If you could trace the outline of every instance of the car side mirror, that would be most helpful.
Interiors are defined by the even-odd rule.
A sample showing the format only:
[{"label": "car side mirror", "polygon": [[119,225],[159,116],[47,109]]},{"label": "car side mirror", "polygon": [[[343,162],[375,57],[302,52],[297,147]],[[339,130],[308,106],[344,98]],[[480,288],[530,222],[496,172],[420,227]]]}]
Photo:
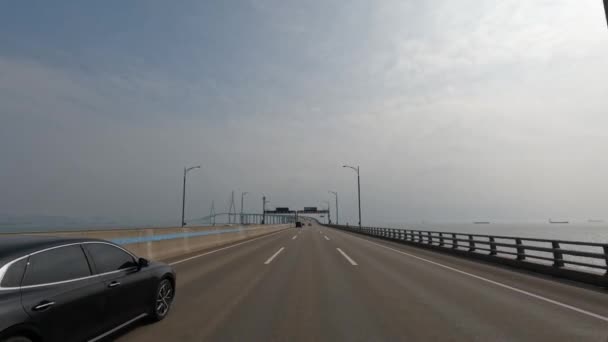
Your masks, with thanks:
[{"label": "car side mirror", "polygon": [[138,267],[140,268],[147,267],[149,265],[149,261],[147,259],[143,258],[139,258],[138,261]]}]

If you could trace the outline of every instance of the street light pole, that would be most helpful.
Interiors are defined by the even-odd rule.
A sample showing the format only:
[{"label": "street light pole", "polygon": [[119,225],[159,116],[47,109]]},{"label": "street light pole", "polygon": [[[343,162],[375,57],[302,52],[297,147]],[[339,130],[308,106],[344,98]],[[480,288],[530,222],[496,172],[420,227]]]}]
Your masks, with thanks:
[{"label": "street light pole", "polygon": [[343,165],[343,167],[353,169],[357,174],[358,195],[358,206],[359,221],[358,223],[360,229],[361,227],[361,205],[360,186],[360,173],[359,166],[355,167],[346,165]]},{"label": "street light pole", "polygon": [[241,226],[243,223],[243,213],[244,213],[243,209],[244,201],[244,196],[249,193],[247,192],[242,192],[241,199],[241,205],[240,216],[240,220]]},{"label": "street light pole", "polygon": [[331,216],[330,207],[330,203],[329,201],[325,201],[323,202],[327,204],[327,209],[328,213],[327,220],[328,224],[331,224]]},{"label": "street light pole", "polygon": [[605,13],[607,22],[608,24],[608,0],[604,0],[604,5]]},{"label": "street light pole", "polygon": [[262,220],[262,224],[265,224],[265,217],[266,211],[265,209],[266,203],[269,203],[270,201],[269,199],[267,202],[266,197],[264,194],[263,199],[263,209]]},{"label": "street light pole", "polygon": [[183,182],[182,211],[181,224],[181,228],[182,228],[186,225],[185,220],[185,201],[186,181],[186,176],[188,172],[194,169],[197,169],[202,167],[200,166],[193,166],[195,167],[184,168],[183,178]]},{"label": "street light pole", "polygon": [[339,223],[339,215],[338,198],[338,193],[333,191],[329,191],[329,193],[333,194],[335,197],[335,201],[336,219],[335,217],[336,225],[340,224]]}]

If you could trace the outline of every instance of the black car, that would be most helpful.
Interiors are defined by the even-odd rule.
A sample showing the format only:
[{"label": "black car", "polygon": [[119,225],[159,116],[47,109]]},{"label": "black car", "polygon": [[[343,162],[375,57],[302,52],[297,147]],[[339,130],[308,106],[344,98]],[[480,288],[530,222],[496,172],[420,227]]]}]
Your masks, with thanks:
[{"label": "black car", "polygon": [[97,341],[132,323],[144,318],[154,321],[161,320],[167,316],[175,295],[175,273],[170,266],[137,257],[124,248],[104,240],[30,236],[0,237],[0,342]]}]

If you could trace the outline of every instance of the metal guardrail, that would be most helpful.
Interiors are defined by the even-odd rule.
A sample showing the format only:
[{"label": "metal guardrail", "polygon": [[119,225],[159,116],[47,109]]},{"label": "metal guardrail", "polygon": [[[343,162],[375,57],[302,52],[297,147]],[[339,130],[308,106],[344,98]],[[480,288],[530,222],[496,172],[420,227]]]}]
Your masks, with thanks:
[{"label": "metal guardrail", "polygon": [[524,266],[524,268],[591,283],[595,285],[608,286],[608,243],[599,243],[546,239],[504,236],[432,231],[426,231],[403,229],[333,225],[328,226],[361,234],[451,252],[463,255],[468,255],[515,266]]}]

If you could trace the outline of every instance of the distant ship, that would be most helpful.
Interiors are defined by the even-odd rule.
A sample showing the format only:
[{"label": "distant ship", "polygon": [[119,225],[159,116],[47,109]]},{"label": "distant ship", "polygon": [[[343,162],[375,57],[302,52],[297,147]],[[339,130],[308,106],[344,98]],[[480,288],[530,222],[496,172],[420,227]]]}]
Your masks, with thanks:
[{"label": "distant ship", "polygon": [[567,224],[570,222],[568,221],[557,221],[550,219],[549,218],[549,223],[552,224]]},{"label": "distant ship", "polygon": [[597,219],[589,219],[588,222],[591,223],[603,223],[604,221],[605,220]]},{"label": "distant ship", "polygon": [[490,222],[488,221],[475,221],[472,223],[477,224],[490,224]]}]

